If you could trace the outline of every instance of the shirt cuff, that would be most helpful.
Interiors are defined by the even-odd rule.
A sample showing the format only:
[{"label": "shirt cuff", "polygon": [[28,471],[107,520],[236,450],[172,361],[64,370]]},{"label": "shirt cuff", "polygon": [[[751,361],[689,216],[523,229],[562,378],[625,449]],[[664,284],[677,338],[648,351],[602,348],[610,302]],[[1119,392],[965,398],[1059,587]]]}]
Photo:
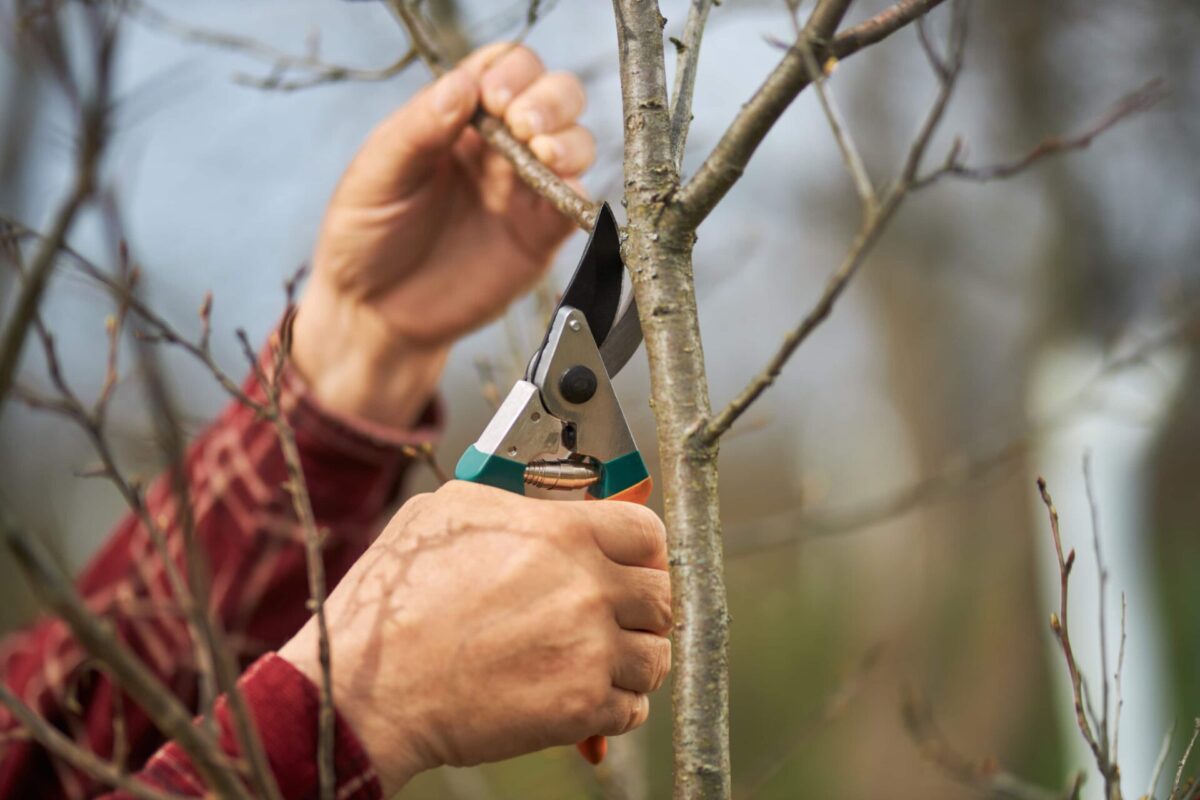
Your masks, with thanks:
[{"label": "shirt cuff", "polygon": [[[284,800],[309,800],[317,796],[318,778],[317,758],[319,695],[317,686],[285,659],[271,652],[256,661],[239,680],[241,691],[255,721],[271,768]],[[382,790],[375,771],[361,743],[347,721],[335,712],[334,746],[335,796],[340,800],[380,800]],[[221,746],[228,751],[234,749],[231,726],[223,718]],[[225,709],[219,708],[217,713],[224,717]]]}]

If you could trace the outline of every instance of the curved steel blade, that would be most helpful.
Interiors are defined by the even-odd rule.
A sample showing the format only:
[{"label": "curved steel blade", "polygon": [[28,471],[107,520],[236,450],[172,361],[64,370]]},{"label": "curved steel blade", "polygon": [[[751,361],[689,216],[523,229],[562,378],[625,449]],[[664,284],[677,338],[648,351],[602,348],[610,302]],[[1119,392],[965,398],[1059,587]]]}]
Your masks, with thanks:
[{"label": "curved steel blade", "polygon": [[[628,309],[623,305],[626,270],[621,259],[619,232],[614,214],[608,204],[604,203],[599,210],[595,224],[580,261],[551,319],[565,306],[573,307],[583,313],[596,343],[602,350],[618,322],[624,322],[626,327],[622,330],[624,345],[612,347],[617,370],[624,365],[640,340],[640,326],[634,333],[633,349],[629,349],[628,340],[630,336],[629,324],[623,315]],[[528,365],[527,378],[534,374],[545,340]],[[611,375],[616,373],[610,366],[609,356],[603,360]],[[636,308],[633,313],[636,323]]]},{"label": "curved steel blade", "polygon": [[600,347],[601,358],[610,377],[615,376],[636,352],[642,341],[642,332],[635,298],[632,291],[632,287],[626,279],[627,288],[621,304],[617,319]]}]

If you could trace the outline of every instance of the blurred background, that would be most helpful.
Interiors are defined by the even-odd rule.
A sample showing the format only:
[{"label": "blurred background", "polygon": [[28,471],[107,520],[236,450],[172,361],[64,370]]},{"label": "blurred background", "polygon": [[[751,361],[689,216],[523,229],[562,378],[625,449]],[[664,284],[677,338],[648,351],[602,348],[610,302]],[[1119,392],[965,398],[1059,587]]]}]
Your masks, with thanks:
[{"label": "blurred background", "polygon": [[[1073,580],[1072,631],[1083,668],[1098,692],[1100,627],[1091,520],[1082,464],[1089,456],[1108,581],[1109,672],[1120,640],[1121,593],[1128,601],[1120,759],[1127,798],[1143,794],[1164,734],[1177,722],[1169,773],[1200,708],[1200,621],[1193,590],[1200,576],[1200,352],[1200,4],[1185,0],[973,0],[966,69],[929,166],[961,135],[972,166],[1016,159],[1047,136],[1089,129],[1119,99],[1156,76],[1166,80],[1167,98],[1092,143],[1007,182],[943,182],[913,195],[827,324],[799,351],[777,383],[723,442],[720,475],[732,620],[732,738],[735,793],[744,798],[976,797],[921,747],[901,716],[908,696],[961,754],[1057,790],[1089,762],[1074,726],[1066,673],[1046,620],[1058,603],[1058,572],[1034,477],[1044,474],[1061,511],[1065,541],[1080,552]],[[384,81],[342,81],[291,92],[261,86],[279,78],[271,59],[195,41],[204,30],[252,38],[283,52],[371,70],[393,63],[408,43],[382,4],[305,0],[152,4],[126,21],[117,62],[117,109],[103,176],[154,305],[185,332],[199,331],[196,312],[206,291],[214,293],[214,349],[226,370],[242,369],[234,328],[262,339],[283,310],[282,282],[308,259],[323,208],[336,180],[370,127],[429,79],[419,63]],[[857,198],[813,93],[797,99],[755,156],[745,176],[701,229],[695,267],[712,395],[722,405],[757,371],[816,297],[861,222]],[[95,461],[85,441],[61,421],[11,404],[0,421],[0,481],[15,506],[78,570],[122,513],[120,498],[104,483],[74,476]],[[70,181],[72,120],[13,34],[24,2],[0,0],[0,213],[43,227]],[[566,749],[475,770],[441,770],[418,778],[404,797],[668,797],[670,781],[669,689],[660,691],[648,729],[617,743],[613,775],[598,783]],[[937,87],[911,28],[839,65],[829,84],[877,184],[894,177]],[[692,173],[793,37],[785,3],[727,0],[712,12],[702,51],[685,171]],[[620,200],[621,118],[614,29],[609,3],[545,2],[527,39],[550,68],[575,70],[585,77],[600,156],[586,183],[594,197]],[[490,417],[494,382],[503,394],[540,334],[539,306],[533,298],[457,347],[443,385],[450,421],[438,455],[449,466]],[[55,279],[46,309],[70,376],[85,397],[100,388],[108,297],[66,270]],[[529,3],[437,0],[431,11],[459,31],[458,47],[521,34]],[[156,456],[132,379],[119,386],[113,421],[130,470],[153,473]],[[195,432],[226,402],[218,385],[183,359],[170,356],[170,372]],[[639,355],[616,381],[625,409],[655,471],[646,361]],[[37,610],[8,555],[0,556],[0,631],[22,625]],[[76,226],[71,245],[108,266],[115,256],[98,217]],[[584,240],[579,235],[565,247],[547,290],[563,284]],[[687,2],[663,2],[669,35],[682,28]],[[43,386],[40,359],[30,350],[21,380]],[[850,24],[886,7],[884,0],[858,0]],[[1099,776],[1090,774],[1084,797],[1101,797]],[[0,272],[0,298],[10,297],[14,276]],[[933,33],[946,30],[945,8],[930,19]],[[435,483],[420,470],[413,491]]]}]

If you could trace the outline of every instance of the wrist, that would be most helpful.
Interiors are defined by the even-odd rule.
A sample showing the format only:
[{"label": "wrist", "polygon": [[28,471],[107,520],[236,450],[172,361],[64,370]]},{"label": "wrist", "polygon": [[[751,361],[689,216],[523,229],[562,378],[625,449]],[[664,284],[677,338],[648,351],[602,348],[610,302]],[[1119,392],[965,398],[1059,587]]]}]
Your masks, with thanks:
[{"label": "wrist", "polygon": [[[418,774],[441,765],[422,757],[417,737],[404,735],[405,726],[390,713],[385,713],[405,704],[405,698],[388,697],[388,703],[382,703],[368,692],[361,696],[355,689],[363,685],[363,677],[352,674],[346,680],[345,669],[332,668],[333,699],[335,712],[352,731],[358,742],[369,758],[380,783],[384,798],[393,796]],[[319,689],[323,678],[319,657],[317,636],[314,621],[310,621],[275,654],[288,662]],[[335,650],[334,664],[353,655]]]},{"label": "wrist", "polygon": [[310,285],[298,309],[293,325],[291,361],[318,403],[333,412],[397,428],[406,428],[415,423],[435,392],[448,356],[449,346],[419,344],[406,341],[390,330],[383,319],[371,309],[358,307]]}]

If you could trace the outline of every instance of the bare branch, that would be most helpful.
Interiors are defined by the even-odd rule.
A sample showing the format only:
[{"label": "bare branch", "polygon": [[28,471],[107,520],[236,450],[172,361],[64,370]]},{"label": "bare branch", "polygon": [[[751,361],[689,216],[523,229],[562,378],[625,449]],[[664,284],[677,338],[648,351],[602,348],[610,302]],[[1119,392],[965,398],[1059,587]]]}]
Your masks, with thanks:
[{"label": "bare branch", "polygon": [[676,50],[676,68],[673,90],[671,94],[670,117],[671,142],[676,173],[681,173],[686,141],[692,118],[692,105],[701,44],[708,15],[714,0],[692,0],[685,23],[681,38],[671,40]]},{"label": "bare branch", "polygon": [[827,84],[828,80],[825,67],[818,64],[811,46],[806,43],[801,48],[811,74],[818,76],[814,82],[814,87],[844,162],[851,177],[863,208],[864,216],[870,217],[876,210],[879,202],[874,185],[860,156],[859,151],[850,134]]},{"label": "bare branch", "polygon": [[963,755],[954,748],[938,728],[929,705],[921,695],[910,688],[906,692],[902,705],[902,716],[906,730],[919,749],[923,757],[956,782],[979,792],[984,796],[998,800],[1077,800],[1084,777],[1083,773],[1076,773],[1066,791],[1054,791],[1030,783],[1004,770],[991,758],[976,760]]},{"label": "bare branch", "polygon": [[[339,82],[369,82],[386,80],[399,74],[416,61],[417,53],[411,49],[392,63],[380,68],[358,68],[324,62],[313,53],[296,55],[285,52],[253,38],[184,23],[139,0],[121,0],[117,4],[125,14],[151,29],[187,41],[238,53],[267,63],[272,67],[268,75],[260,77],[238,73],[233,77],[237,83],[256,88],[281,91],[293,91]],[[301,78],[288,77],[294,72],[305,73]]]},{"label": "bare branch", "polygon": [[[522,143],[514,137],[504,122],[479,108],[470,122],[488,145],[508,159],[523,182],[549,202],[565,216],[573,220],[584,230],[591,230],[599,207],[582,196],[543,163]],[[413,47],[436,77],[443,74],[453,66],[441,53],[414,3],[409,0],[388,0],[389,5],[408,33]]]},{"label": "bare branch", "polygon": [[7,508],[0,507],[0,527],[8,545],[38,593],[52,610],[63,619],[86,650],[103,661],[120,687],[133,698],[156,726],[187,753],[199,773],[209,786],[223,797],[251,800],[240,779],[214,738],[203,729],[192,724],[191,715],[137,657],[117,639],[109,627],[88,610],[70,583],[43,553],[30,534],[10,520]]},{"label": "bare branch", "polygon": [[678,193],[677,200],[682,215],[692,227],[698,226],[740,177],[753,154],[767,133],[795,98],[813,80],[800,43],[805,42],[816,51],[819,63],[830,57],[844,59],[866,46],[877,42],[938,6],[946,0],[904,0],[895,6],[833,38],[825,49],[822,45],[834,32],[824,26],[840,21],[844,2],[820,3],[797,40],[749,101],[744,104],[736,117],[695,175]]},{"label": "bare branch", "polygon": [[1105,795],[1108,800],[1120,800],[1119,770],[1117,765],[1110,760],[1106,742],[1099,740],[1085,712],[1085,691],[1082,674],[1078,668],[1070,637],[1068,612],[1069,606],[1069,577],[1076,558],[1074,549],[1064,555],[1060,531],[1058,514],[1043,478],[1039,477],[1037,483],[1040,495],[1048,513],[1052,537],[1059,568],[1060,584],[1060,596],[1059,611],[1050,615],[1050,627],[1060,645],[1071,683],[1077,727],[1092,753],[1098,770],[1105,782]]},{"label": "bare branch", "polygon": [[115,44],[113,31],[104,27],[99,34],[95,64],[96,88],[94,96],[87,100],[80,112],[79,143],[75,156],[74,175],[70,190],[56,212],[48,233],[42,239],[29,267],[23,274],[23,284],[9,322],[0,339],[0,409],[2,409],[12,384],[28,332],[32,324],[66,238],[78,214],[95,190],[96,175],[103,147],[109,100],[112,55]]},{"label": "bare branch", "polygon": [[760,765],[752,769],[750,776],[735,793],[735,798],[751,798],[760,791],[816,736],[827,730],[830,724],[839,718],[861,692],[868,678],[878,664],[883,651],[882,646],[876,645],[863,654],[853,670],[830,692],[815,710],[806,716],[780,744],[774,753],[769,755]]},{"label": "bare branch", "polygon": [[1182,797],[1180,790],[1182,783],[1185,769],[1198,736],[1200,736],[1200,717],[1194,721],[1193,731],[1185,750],[1179,761],[1172,787],[1168,800],[1180,800]]},{"label": "bare branch", "polygon": [[[87,750],[62,733],[10,691],[4,684],[0,682],[0,701],[19,722],[23,728],[51,754],[106,786],[122,790],[138,800],[183,800],[182,796],[161,792],[128,775],[122,766],[123,762],[114,755],[114,763],[109,763]],[[120,691],[113,696],[120,697]]]},{"label": "bare branch", "polygon": [[1111,741],[1109,728],[1110,698],[1111,689],[1108,662],[1106,598],[1109,575],[1103,559],[1100,530],[1100,514],[1094,488],[1090,452],[1085,452],[1082,461],[1082,470],[1091,519],[1092,533],[1098,583],[1098,612],[1100,657],[1101,663],[1101,714],[1097,726],[1097,732],[1107,757],[1111,752]]},{"label": "bare branch", "polygon": [[1176,725],[1174,722],[1171,727],[1164,734],[1160,748],[1152,769],[1147,789],[1143,797],[1149,800],[1155,800],[1158,785],[1168,757]]},{"label": "bare branch", "polygon": [[1164,82],[1160,79],[1154,79],[1133,92],[1121,98],[1096,122],[1077,135],[1065,136],[1049,136],[1022,156],[1012,161],[980,167],[969,167],[961,162],[963,148],[959,143],[949,152],[944,163],[934,171],[917,179],[914,188],[922,188],[947,177],[976,182],[985,182],[1013,177],[1032,167],[1047,158],[1087,148],[1096,139],[1133,115],[1146,111],[1165,97]]}]

